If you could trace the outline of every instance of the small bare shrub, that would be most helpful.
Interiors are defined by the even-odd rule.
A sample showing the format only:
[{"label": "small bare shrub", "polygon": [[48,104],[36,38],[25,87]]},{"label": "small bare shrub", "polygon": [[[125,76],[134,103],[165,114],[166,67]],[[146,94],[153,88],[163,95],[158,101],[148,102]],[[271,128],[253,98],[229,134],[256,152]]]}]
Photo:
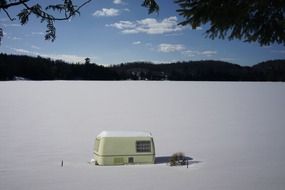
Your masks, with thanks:
[{"label": "small bare shrub", "polygon": [[186,158],[184,154],[185,153],[179,152],[175,153],[171,156],[169,163],[170,161],[170,166],[185,165],[186,161]]}]

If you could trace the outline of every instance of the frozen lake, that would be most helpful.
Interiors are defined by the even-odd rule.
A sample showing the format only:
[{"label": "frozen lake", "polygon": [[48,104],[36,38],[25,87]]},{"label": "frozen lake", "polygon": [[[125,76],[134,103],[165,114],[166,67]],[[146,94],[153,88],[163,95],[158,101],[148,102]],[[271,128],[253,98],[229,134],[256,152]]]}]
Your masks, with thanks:
[{"label": "frozen lake", "polygon": [[[0,82],[0,190],[27,190],[34,189],[39,190],[64,189],[75,190],[102,189],[106,190],[121,189],[184,189],[239,190],[243,189],[274,190],[284,190],[285,183],[285,83],[179,82],[144,82],[126,81],[106,82],[58,81],[37,82],[27,81],[16,81],[12,82]],[[198,162],[188,167],[171,167],[164,164],[128,166],[115,166],[101,167],[88,164],[92,157],[94,138],[103,130],[140,130],[152,132],[156,147],[156,156],[161,157],[168,156],[180,150]],[[64,167],[59,166],[64,159]]]}]

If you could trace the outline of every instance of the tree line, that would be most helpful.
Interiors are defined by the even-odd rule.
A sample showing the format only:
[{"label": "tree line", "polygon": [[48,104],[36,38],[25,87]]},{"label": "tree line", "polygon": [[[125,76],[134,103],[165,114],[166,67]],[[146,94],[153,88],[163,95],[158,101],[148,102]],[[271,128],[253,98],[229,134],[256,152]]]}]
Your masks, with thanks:
[{"label": "tree line", "polygon": [[39,56],[35,57],[20,55],[14,55],[0,54],[0,80],[13,80],[19,78],[30,80],[115,80],[120,79],[115,72],[105,67],[94,64],[72,64],[65,62],[61,60],[53,60],[48,58],[44,58]]},{"label": "tree line", "polygon": [[118,64],[106,67],[98,65],[94,63],[90,63],[87,57],[85,64],[73,64],[65,62],[61,60],[53,60],[49,58],[25,56],[23,55],[14,55],[0,54],[0,80],[4,81],[9,80],[25,79],[28,80],[163,80],[186,81],[285,81],[285,60],[275,60],[263,62],[252,66],[241,66],[227,62],[210,60],[200,61],[189,61],[164,64],[154,64],[150,62],[135,62]]}]

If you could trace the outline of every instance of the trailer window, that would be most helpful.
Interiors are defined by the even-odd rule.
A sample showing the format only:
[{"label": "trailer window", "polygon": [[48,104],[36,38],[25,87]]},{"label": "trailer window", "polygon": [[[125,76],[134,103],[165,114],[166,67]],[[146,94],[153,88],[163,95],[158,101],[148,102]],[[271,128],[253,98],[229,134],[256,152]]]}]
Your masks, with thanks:
[{"label": "trailer window", "polygon": [[136,151],[139,152],[151,152],[151,142],[149,141],[137,141],[136,144]]}]

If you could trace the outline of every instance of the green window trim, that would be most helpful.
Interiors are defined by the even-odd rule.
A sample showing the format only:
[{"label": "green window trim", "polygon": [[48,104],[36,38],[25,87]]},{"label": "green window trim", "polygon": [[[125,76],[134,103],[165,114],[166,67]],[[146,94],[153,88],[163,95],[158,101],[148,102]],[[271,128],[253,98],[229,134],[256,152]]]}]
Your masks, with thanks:
[{"label": "green window trim", "polygon": [[139,153],[151,152],[151,141],[148,141],[144,140],[142,141],[136,141],[136,152]]}]

